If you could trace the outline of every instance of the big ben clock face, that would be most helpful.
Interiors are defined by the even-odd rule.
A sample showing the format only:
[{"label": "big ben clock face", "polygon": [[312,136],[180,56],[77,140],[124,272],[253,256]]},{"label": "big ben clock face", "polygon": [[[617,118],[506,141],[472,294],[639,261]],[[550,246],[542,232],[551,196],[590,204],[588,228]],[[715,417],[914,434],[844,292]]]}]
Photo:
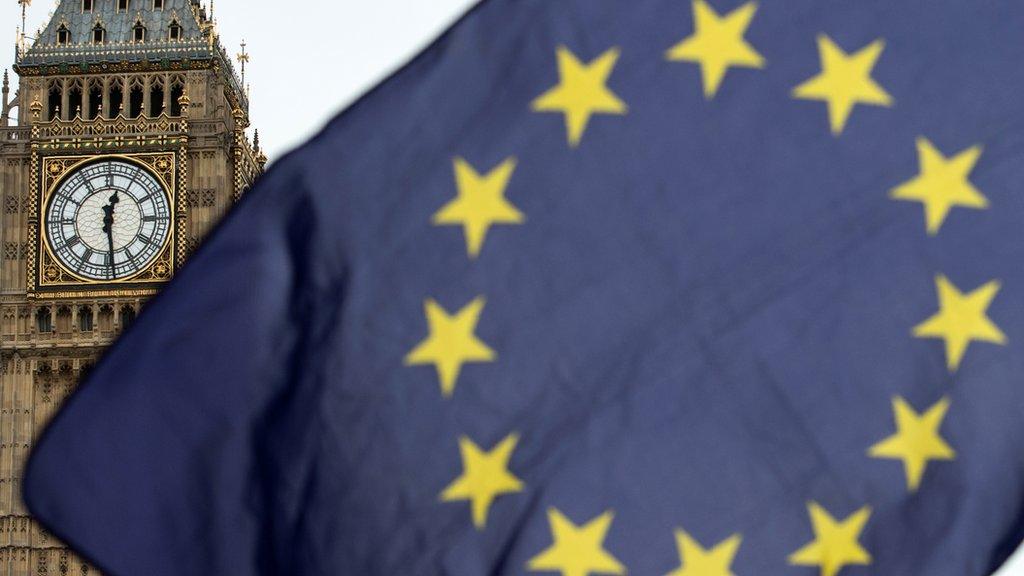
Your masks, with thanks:
[{"label": "big ben clock face", "polygon": [[73,172],[52,193],[45,211],[45,232],[50,250],[63,267],[76,276],[94,281],[115,281],[130,278],[144,270],[159,256],[171,234],[171,213],[169,195],[158,178],[139,165],[121,159],[111,159],[90,164]]}]

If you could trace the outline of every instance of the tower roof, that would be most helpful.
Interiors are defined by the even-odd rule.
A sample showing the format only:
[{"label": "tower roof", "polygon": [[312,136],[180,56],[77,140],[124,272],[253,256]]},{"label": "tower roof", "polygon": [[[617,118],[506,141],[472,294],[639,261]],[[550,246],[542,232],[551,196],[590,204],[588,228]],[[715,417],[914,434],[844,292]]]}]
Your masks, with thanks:
[{"label": "tower roof", "polygon": [[[164,0],[161,8],[154,8],[158,4],[152,0],[61,0],[52,17],[32,46],[20,57],[19,64],[30,65],[68,62],[70,55],[73,60],[90,62],[153,59],[164,55],[185,54],[200,56],[209,52],[209,34],[212,25],[197,0]],[[133,29],[139,21],[147,28],[146,42],[135,42]],[[94,42],[93,30],[100,25],[105,31],[105,41]],[[171,39],[170,28],[175,22],[180,28],[181,35],[175,40]],[[63,44],[58,33],[62,28],[71,35]],[[85,10],[86,4],[91,4],[91,10]],[[128,9],[119,9],[126,4]]]},{"label": "tower roof", "polygon": [[[235,73],[230,58],[218,41],[214,23],[198,0],[60,0],[50,20],[30,47],[18,51],[16,68],[21,72],[45,73],[48,67],[80,66],[83,71],[96,65],[144,64],[207,61],[219,61],[220,66],[229,71],[228,75],[241,101],[245,101],[245,93]],[[144,41],[135,41],[135,28],[140,23],[146,28]],[[103,28],[103,42],[95,41],[94,32],[97,27]],[[171,28],[178,26],[176,35],[172,37]]]}]

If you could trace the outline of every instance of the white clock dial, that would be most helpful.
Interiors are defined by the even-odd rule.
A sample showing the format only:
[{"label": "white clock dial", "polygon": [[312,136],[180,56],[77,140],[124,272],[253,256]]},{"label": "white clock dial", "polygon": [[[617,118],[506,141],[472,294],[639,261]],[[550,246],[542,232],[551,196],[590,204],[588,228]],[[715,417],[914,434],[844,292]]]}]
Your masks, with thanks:
[{"label": "white clock dial", "polygon": [[105,160],[79,169],[61,183],[51,196],[46,212],[45,229],[50,248],[64,267],[77,276],[93,280],[118,280],[131,277],[146,269],[161,252],[170,236],[171,218],[169,196],[157,178],[140,166],[124,160]]}]

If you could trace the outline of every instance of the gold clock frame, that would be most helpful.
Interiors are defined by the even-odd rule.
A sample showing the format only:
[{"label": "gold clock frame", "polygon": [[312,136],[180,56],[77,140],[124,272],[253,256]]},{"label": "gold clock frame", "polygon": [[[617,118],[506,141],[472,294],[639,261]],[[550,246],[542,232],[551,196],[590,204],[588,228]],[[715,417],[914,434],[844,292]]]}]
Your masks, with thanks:
[{"label": "gold clock frame", "polygon": [[[187,161],[183,151],[166,151],[91,155],[64,155],[38,156],[33,167],[32,198],[29,208],[29,242],[33,249],[29,255],[28,270],[28,292],[31,298],[52,299],[110,297],[146,297],[157,293],[160,285],[169,281],[178,267],[179,239],[184,237],[185,220],[178,217],[178,203],[182,195],[183,180],[179,168]],[[134,275],[119,280],[95,280],[82,277],[67,269],[52,252],[43,221],[46,208],[59,185],[77,170],[89,164],[108,160],[120,160],[136,165],[150,173],[167,190],[171,219],[168,236],[156,257],[143,269]]]}]

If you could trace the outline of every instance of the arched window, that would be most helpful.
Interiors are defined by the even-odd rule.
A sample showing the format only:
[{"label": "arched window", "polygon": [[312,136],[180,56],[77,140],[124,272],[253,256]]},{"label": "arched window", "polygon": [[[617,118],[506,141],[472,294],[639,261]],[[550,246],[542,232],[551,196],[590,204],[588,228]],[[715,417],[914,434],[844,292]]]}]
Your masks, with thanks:
[{"label": "arched window", "polygon": [[133,28],[133,38],[135,42],[144,42],[146,38],[147,29],[143,23],[138,21]]},{"label": "arched window", "polygon": [[66,25],[62,24],[57,31],[57,43],[61,45],[71,44],[71,34],[69,30]]},{"label": "arched window", "polygon": [[93,0],[83,0],[82,3],[82,8],[84,12],[91,12],[93,9]]},{"label": "arched window", "polygon": [[118,0],[118,11],[127,11],[130,7],[130,0]]},{"label": "arched window", "polygon": [[79,332],[88,333],[93,331],[94,324],[93,317],[93,311],[91,306],[80,306],[78,313]]},{"label": "arched window", "polygon": [[17,333],[17,329],[16,314],[12,313],[5,313],[3,316],[3,321],[2,330],[5,335],[13,335]]},{"label": "arched window", "polygon": [[103,91],[102,82],[94,80],[89,83],[89,104],[85,118],[90,120],[99,117],[101,113],[103,96]]},{"label": "arched window", "polygon": [[121,308],[120,315],[120,319],[121,329],[124,330],[128,328],[136,319],[136,313],[133,307],[129,305],[126,305]]},{"label": "arched window", "polygon": [[97,23],[93,29],[93,42],[98,44],[106,42],[106,30],[101,24]]},{"label": "arched window", "polygon": [[113,330],[113,319],[114,313],[112,307],[108,305],[103,305],[99,311],[99,327],[102,332],[109,332]]},{"label": "arched window", "polygon": [[129,95],[129,118],[137,118],[143,114],[144,100],[144,93],[141,86],[136,85],[131,88]]},{"label": "arched window", "polygon": [[180,82],[176,82],[172,85],[171,94],[171,107],[170,116],[178,117],[182,115],[182,108],[180,100],[184,94],[184,85]]},{"label": "arched window", "polygon": [[150,117],[159,117],[164,111],[164,103],[165,93],[163,85],[161,81],[155,81],[151,84],[150,91],[150,109],[148,112]]},{"label": "arched window", "polygon": [[76,82],[70,86],[69,93],[69,103],[68,108],[69,118],[72,119],[82,114],[83,92],[80,83]]},{"label": "arched window", "polygon": [[62,97],[63,92],[61,86],[55,81],[50,88],[48,96],[48,104],[47,109],[48,115],[48,119],[52,121],[60,118],[60,113]]},{"label": "arched window", "polygon": [[49,308],[42,308],[37,311],[36,317],[37,323],[37,331],[42,334],[47,333],[53,333],[53,321],[51,312]]},{"label": "arched window", "polygon": [[123,112],[124,94],[120,80],[114,80],[109,89],[109,108],[106,112],[107,118],[114,119]]},{"label": "arched window", "polygon": [[63,334],[69,334],[72,330],[72,313],[70,308],[66,306],[61,306],[57,312],[57,320],[56,324],[57,332]]},{"label": "arched window", "polygon": [[155,10],[163,10],[164,6],[164,0],[153,0],[153,6]]},{"label": "arched window", "polygon": [[183,30],[177,20],[173,20],[169,27],[169,40],[179,40],[182,38],[182,34]]}]

